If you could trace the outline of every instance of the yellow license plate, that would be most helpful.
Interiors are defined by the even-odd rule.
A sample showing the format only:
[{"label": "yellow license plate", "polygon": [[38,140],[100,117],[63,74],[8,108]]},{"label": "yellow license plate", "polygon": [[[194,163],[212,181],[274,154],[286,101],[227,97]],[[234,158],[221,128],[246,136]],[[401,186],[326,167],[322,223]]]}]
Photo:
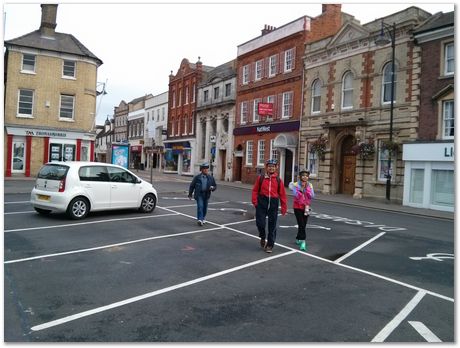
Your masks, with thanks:
[{"label": "yellow license plate", "polygon": [[43,200],[48,201],[50,200],[50,196],[46,195],[37,195],[37,197],[39,200]]}]

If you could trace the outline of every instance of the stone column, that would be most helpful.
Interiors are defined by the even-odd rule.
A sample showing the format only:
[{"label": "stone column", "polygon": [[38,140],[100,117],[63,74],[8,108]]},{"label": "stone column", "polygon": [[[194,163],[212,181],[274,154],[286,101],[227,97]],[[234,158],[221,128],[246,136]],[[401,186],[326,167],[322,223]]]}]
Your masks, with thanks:
[{"label": "stone column", "polygon": [[206,118],[206,125],[205,140],[204,138],[205,144],[205,153],[203,157],[205,160],[205,161],[209,162],[210,160],[210,150],[211,146],[210,142],[211,128],[211,120],[209,115],[207,115]]}]

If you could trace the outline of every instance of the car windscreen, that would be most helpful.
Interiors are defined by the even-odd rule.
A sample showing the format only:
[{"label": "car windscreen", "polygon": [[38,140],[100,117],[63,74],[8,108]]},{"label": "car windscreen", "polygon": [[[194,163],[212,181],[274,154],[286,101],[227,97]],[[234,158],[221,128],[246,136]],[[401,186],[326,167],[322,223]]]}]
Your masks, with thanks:
[{"label": "car windscreen", "polygon": [[69,169],[69,167],[64,165],[50,164],[46,164],[48,165],[43,166],[40,170],[37,177],[41,179],[57,180],[61,180],[65,178]]}]

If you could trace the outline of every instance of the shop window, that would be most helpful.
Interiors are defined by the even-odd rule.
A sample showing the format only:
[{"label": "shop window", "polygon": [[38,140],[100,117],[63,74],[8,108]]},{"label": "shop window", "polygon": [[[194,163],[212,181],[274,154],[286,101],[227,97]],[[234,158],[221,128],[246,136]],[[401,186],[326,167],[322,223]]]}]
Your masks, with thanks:
[{"label": "shop window", "polygon": [[246,144],[246,165],[251,166],[252,166],[253,160],[253,141],[247,141]]},{"label": "shop window", "polygon": [[19,92],[19,98],[17,116],[20,117],[32,117],[33,115],[34,92],[33,90],[32,90],[20,89]]},{"label": "shop window", "polygon": [[165,159],[164,169],[167,171],[177,172],[178,168],[178,155],[177,153],[173,153],[173,149],[165,149],[164,159]]},{"label": "shop window", "polygon": [[412,169],[411,171],[410,190],[409,197],[409,201],[412,203],[416,203],[421,204],[423,203],[424,181],[424,169]]},{"label": "shop window", "polygon": [[61,95],[60,98],[60,113],[59,115],[60,119],[68,119],[70,120],[74,118],[74,101],[75,97],[70,95]]},{"label": "shop window", "polygon": [[182,155],[182,173],[190,173],[191,171],[191,149],[184,149]]},{"label": "shop window", "polygon": [[262,166],[264,165],[265,153],[265,140],[259,140],[258,143],[258,149],[257,164],[258,166]]},{"label": "shop window", "polygon": [[432,170],[431,187],[431,204],[441,206],[454,206],[455,195],[454,178],[453,170]]},{"label": "shop window", "polygon": [[21,173],[25,172],[25,142],[23,141],[14,141],[13,144],[13,152],[11,168],[12,168],[12,172],[21,172]]},{"label": "shop window", "polygon": [[[387,149],[382,149],[381,144],[381,140],[380,142],[379,150],[378,157],[379,157],[378,164],[378,180],[381,181],[386,181],[387,177],[388,170],[388,166],[389,150]],[[390,173],[392,176],[391,180],[394,181],[395,179],[393,168],[395,168],[396,159],[394,154],[392,154],[391,163]]]},{"label": "shop window", "polygon": [[314,151],[308,151],[307,167],[308,169],[306,170],[310,171],[310,175],[312,176],[316,176],[318,173],[318,164],[317,153]]}]

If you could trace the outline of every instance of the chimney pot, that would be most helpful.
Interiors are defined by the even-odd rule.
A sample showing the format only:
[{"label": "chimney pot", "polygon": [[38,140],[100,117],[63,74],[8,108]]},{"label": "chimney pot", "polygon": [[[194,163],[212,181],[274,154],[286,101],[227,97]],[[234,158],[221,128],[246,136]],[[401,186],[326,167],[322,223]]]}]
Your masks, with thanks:
[{"label": "chimney pot", "polygon": [[57,23],[56,24],[57,10],[58,4],[41,4],[42,14],[41,18],[40,31],[43,35],[48,36],[52,36],[55,32],[55,30]]}]

